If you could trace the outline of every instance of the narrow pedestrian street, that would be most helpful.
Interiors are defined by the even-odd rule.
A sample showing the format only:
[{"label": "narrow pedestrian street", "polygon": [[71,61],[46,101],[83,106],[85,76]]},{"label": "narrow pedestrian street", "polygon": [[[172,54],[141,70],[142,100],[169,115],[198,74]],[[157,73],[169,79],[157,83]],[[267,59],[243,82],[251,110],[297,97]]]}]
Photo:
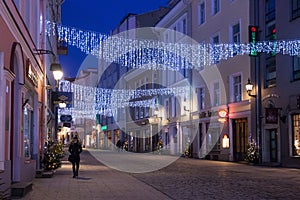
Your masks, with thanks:
[{"label": "narrow pedestrian street", "polygon": [[[89,150],[85,149],[81,156],[81,163],[78,180],[72,178],[71,166],[66,159],[67,155],[63,160],[63,166],[57,170],[52,178],[35,178],[33,184],[33,190],[26,195],[23,199],[28,200],[35,200],[40,199],[45,200],[62,199],[91,200],[105,199],[109,200],[114,199],[141,199],[145,200],[189,199],[300,199],[299,195],[295,191],[299,190],[300,173],[300,169],[258,166],[253,166],[242,163],[225,162],[204,160],[184,158],[180,158],[168,166],[159,170],[147,173],[128,173],[115,170],[104,165],[95,158],[103,156],[117,158],[128,157],[132,156],[126,152],[113,152],[97,150],[93,149]],[[152,163],[157,161],[157,156],[148,156],[147,159],[153,159]],[[164,158],[169,159],[169,156],[162,155],[158,155],[163,160]],[[136,162],[132,158],[131,162]],[[124,165],[130,164],[125,162]]]}]

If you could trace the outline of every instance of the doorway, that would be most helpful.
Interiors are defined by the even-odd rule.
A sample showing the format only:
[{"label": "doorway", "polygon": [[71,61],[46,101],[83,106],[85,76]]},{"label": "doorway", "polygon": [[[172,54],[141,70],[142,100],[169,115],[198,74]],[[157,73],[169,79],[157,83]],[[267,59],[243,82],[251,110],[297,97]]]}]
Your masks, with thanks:
[{"label": "doorway", "polygon": [[244,160],[244,156],[247,150],[248,138],[248,123],[247,118],[242,118],[240,119],[233,119],[233,124],[232,122],[233,130],[233,148],[234,160],[236,161],[240,161]]},{"label": "doorway", "polygon": [[270,129],[268,130],[269,134],[270,146],[269,144],[270,152],[270,161],[273,162],[277,162],[278,160],[277,152],[278,148],[277,139],[277,129]]}]

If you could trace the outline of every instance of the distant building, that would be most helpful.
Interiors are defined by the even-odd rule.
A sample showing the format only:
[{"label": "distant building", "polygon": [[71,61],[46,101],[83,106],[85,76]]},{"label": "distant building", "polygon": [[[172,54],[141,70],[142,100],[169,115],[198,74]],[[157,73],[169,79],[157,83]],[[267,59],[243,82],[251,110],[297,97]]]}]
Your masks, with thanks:
[{"label": "distant building", "polygon": [[[114,108],[114,110],[104,110],[103,113],[98,116],[101,126],[106,126],[105,130],[100,130],[99,140],[100,148],[109,149],[113,149],[118,140],[128,140],[130,144],[131,139],[124,133],[127,133],[126,127],[126,123],[124,123],[127,119],[126,108]],[[165,15],[169,8],[162,7],[156,10],[141,14],[134,14],[130,13],[122,19],[120,23],[111,33],[112,36],[121,33],[125,31],[133,30],[137,28],[149,27],[153,27],[162,16]],[[100,78],[98,85],[99,88],[116,89],[124,89],[129,87],[125,85],[121,85],[125,82],[125,76],[131,69],[125,67],[118,63],[114,62],[115,63],[109,63],[109,66],[100,66],[98,73]],[[135,37],[134,31],[131,31],[132,35],[129,35],[126,37],[134,39]],[[147,84],[144,81],[143,84]],[[135,149],[138,147],[134,147]]]},{"label": "distant building", "polygon": [[[73,124],[76,131],[77,132],[80,139],[83,140],[83,144],[87,147],[92,147],[96,145],[96,116],[93,116],[93,118],[85,116],[81,116],[83,117],[77,117],[79,118],[74,117],[74,122]],[[96,87],[97,85],[98,76],[98,72],[97,68],[86,68],[88,69],[81,70],[76,78],[72,83],[77,85],[91,87]]]}]

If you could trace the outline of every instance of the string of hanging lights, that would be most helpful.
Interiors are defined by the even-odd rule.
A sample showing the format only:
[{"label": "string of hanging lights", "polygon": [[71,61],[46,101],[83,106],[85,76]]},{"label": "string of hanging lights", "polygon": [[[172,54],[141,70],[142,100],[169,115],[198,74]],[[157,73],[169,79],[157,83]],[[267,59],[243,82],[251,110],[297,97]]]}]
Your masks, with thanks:
[{"label": "string of hanging lights", "polygon": [[[170,66],[170,69],[178,71],[182,68],[191,68],[202,69],[204,66],[213,64],[223,59],[225,60],[237,55],[246,55],[253,51],[260,53],[279,53],[292,56],[300,55],[300,40],[291,40],[287,41],[283,40],[269,41],[259,41],[255,43],[236,43],[228,44],[224,43],[218,44],[205,44],[201,43],[197,44],[173,43],[167,43],[162,41],[131,39],[125,38],[118,35],[116,36],[110,36],[100,33],[92,31],[79,29],[74,27],[65,26],[48,21],[46,23],[46,33],[50,36],[57,35],[59,39],[65,41],[69,45],[75,46],[85,53],[94,55],[108,62],[113,62],[118,63],[122,66],[132,68],[139,68],[153,70],[161,70],[166,68],[162,66]],[[156,65],[145,65],[145,63],[152,63]]]}]

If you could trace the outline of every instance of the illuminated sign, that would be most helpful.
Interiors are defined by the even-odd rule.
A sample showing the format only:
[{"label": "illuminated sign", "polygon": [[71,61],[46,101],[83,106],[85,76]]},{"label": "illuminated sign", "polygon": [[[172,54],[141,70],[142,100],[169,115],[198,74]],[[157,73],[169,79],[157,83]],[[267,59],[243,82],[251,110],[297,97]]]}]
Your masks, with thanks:
[{"label": "illuminated sign", "polygon": [[225,150],[225,148],[229,148],[229,138],[227,134],[224,134],[222,141],[222,146]]},{"label": "illuminated sign", "polygon": [[107,128],[107,125],[105,125],[101,127],[101,130],[104,130],[102,131],[107,130],[108,126]]},{"label": "illuminated sign", "polygon": [[220,109],[218,113],[219,117],[218,121],[222,123],[226,122],[227,120],[228,115],[228,111],[224,109],[221,110]]}]

